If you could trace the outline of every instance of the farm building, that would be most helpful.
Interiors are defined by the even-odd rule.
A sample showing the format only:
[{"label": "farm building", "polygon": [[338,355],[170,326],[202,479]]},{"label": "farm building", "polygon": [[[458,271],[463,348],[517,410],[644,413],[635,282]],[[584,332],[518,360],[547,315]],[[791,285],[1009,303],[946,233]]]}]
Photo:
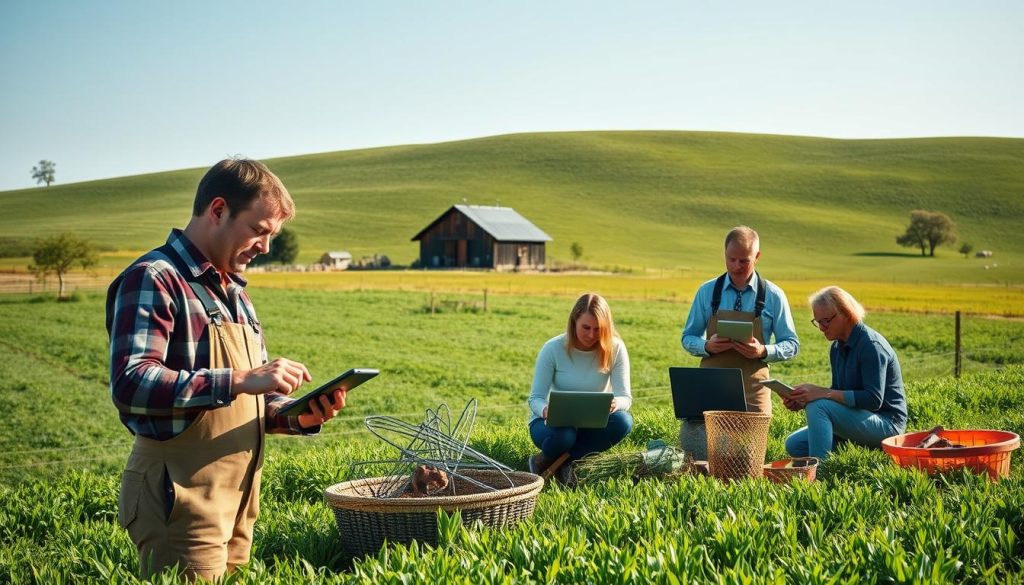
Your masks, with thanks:
[{"label": "farm building", "polygon": [[323,265],[328,270],[344,270],[348,269],[352,261],[352,257],[350,253],[346,251],[327,251],[319,258],[319,263]]},{"label": "farm building", "polygon": [[507,270],[542,269],[545,262],[545,243],[553,239],[512,208],[491,206],[454,205],[411,239],[420,242],[420,264],[425,267],[474,267]]}]

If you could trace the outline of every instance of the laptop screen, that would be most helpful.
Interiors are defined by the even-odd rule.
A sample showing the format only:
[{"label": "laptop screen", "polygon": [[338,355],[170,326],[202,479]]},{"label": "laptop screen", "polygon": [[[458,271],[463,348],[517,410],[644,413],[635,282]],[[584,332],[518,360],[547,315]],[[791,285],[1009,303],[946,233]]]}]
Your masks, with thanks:
[{"label": "laptop screen", "polygon": [[610,408],[613,397],[611,392],[560,391],[552,390],[549,395],[547,426],[552,427],[603,428],[607,426]]},{"label": "laptop screen", "polygon": [[675,417],[678,419],[702,417],[704,412],[710,410],[747,411],[742,370],[738,368],[710,368],[670,367],[669,372]]}]

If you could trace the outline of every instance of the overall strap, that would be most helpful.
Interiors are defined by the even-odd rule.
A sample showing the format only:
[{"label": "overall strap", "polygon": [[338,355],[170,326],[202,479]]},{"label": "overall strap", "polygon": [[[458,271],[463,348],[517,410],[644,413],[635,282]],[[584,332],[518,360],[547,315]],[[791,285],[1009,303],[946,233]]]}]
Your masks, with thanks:
[{"label": "overall strap", "polygon": [[721,300],[722,293],[724,288],[725,280],[729,273],[724,273],[716,280],[712,294],[711,307],[712,316],[717,313]]},{"label": "overall strap", "polygon": [[156,251],[164,255],[175,267],[181,275],[187,282],[203,305],[206,312],[211,321],[217,326],[221,325],[223,318],[223,314],[216,302],[205,287],[195,278],[190,268],[185,264],[175,249],[170,244],[166,244],[156,249]]},{"label": "overall strap", "polygon": [[755,304],[754,317],[759,318],[765,306],[767,285],[763,278],[756,272],[755,272],[759,285],[756,295],[756,300]]}]

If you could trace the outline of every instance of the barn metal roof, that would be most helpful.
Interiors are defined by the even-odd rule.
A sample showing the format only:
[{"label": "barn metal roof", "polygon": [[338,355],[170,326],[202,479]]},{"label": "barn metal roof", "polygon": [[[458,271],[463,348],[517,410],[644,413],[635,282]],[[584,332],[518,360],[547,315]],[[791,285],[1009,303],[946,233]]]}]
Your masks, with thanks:
[{"label": "barn metal roof", "polygon": [[552,241],[551,237],[512,208],[492,206],[462,205],[458,204],[447,210],[411,239],[414,241],[420,239],[424,233],[445,217],[454,209],[460,212],[493,237],[496,241],[539,242]]}]

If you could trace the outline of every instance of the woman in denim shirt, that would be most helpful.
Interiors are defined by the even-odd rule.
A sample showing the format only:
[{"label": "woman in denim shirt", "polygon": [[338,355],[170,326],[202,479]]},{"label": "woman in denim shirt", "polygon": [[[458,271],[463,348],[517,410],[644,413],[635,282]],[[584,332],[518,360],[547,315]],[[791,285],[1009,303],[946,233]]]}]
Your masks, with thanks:
[{"label": "woman in denim shirt", "polygon": [[830,358],[832,381],[828,389],[807,382],[796,386],[789,398],[783,398],[784,405],[792,411],[806,409],[807,425],[789,436],[785,442],[786,451],[792,456],[826,457],[841,441],[879,449],[882,439],[903,433],[907,423],[907,406],[900,366],[894,350],[883,336],[863,323],[865,309],[847,292],[835,285],[820,290],[809,298],[813,316],[812,323],[831,341]]}]

